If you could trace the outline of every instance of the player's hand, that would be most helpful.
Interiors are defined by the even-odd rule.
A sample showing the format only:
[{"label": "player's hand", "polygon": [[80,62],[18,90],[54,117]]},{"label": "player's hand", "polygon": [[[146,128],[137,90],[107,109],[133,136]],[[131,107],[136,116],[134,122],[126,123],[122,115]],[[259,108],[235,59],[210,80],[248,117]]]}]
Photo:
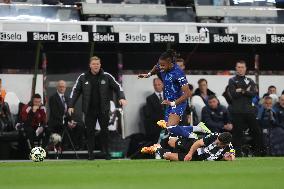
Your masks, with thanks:
[{"label": "player's hand", "polygon": [[172,103],[168,100],[163,100],[161,104],[168,105],[170,105]]},{"label": "player's hand", "polygon": [[143,78],[149,78],[151,76],[148,74],[139,74],[138,77],[138,79]]},{"label": "player's hand", "polygon": [[33,106],[32,109],[33,112],[36,112],[39,108],[39,106]]},{"label": "player's hand", "polygon": [[172,102],[168,100],[164,100],[161,104],[172,106],[176,106],[175,101]]},{"label": "player's hand", "polygon": [[119,103],[121,106],[126,106],[127,105],[127,101],[125,99],[121,99],[120,98]]},{"label": "player's hand", "polygon": [[192,159],[192,155],[189,153],[185,156],[184,161],[191,161]]},{"label": "player's hand", "polygon": [[74,108],[68,108],[68,114],[71,116],[74,112]]},{"label": "player's hand", "polygon": [[44,130],[43,127],[38,127],[36,130],[36,136],[39,136],[43,131]]}]

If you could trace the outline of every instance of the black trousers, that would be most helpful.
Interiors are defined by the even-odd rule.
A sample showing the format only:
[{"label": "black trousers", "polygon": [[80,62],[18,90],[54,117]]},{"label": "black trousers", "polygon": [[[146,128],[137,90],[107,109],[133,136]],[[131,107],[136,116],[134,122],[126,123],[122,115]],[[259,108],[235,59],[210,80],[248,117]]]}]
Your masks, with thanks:
[{"label": "black trousers", "polygon": [[24,134],[25,139],[28,139],[32,148],[35,146],[34,142],[37,141],[38,141],[42,140],[42,144],[41,144],[44,149],[47,146],[50,134],[50,131],[48,127],[44,127],[44,129],[42,133],[38,136],[36,136],[36,130],[31,126],[27,124],[25,124],[24,127],[24,131],[23,136]]},{"label": "black trousers", "polygon": [[244,131],[248,128],[250,129],[250,136],[251,134],[254,150],[255,155],[260,155],[263,149],[263,142],[262,133],[259,125],[256,119],[256,117],[254,113],[232,113],[233,125],[233,129],[232,133],[233,137],[233,145],[236,151],[236,155],[241,157],[241,147],[243,143],[243,135]]},{"label": "black trousers", "polygon": [[108,141],[109,132],[108,128],[110,116],[109,118],[109,112],[105,113],[99,112],[88,112],[85,118],[85,122],[87,134],[87,139],[89,155],[93,152],[95,144],[95,128],[97,120],[98,120],[99,123],[101,128],[100,135],[100,139],[102,147],[102,151],[107,154],[109,153],[108,144],[109,139]]}]

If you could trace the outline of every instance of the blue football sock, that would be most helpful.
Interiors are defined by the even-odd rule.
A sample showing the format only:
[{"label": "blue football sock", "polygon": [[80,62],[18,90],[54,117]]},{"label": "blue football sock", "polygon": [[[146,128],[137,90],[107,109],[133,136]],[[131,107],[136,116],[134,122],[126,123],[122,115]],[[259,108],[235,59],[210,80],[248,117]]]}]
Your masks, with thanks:
[{"label": "blue football sock", "polygon": [[190,136],[190,135],[193,131],[193,127],[191,126],[171,126],[167,127],[168,131],[173,134],[179,136],[186,137],[186,138]]}]

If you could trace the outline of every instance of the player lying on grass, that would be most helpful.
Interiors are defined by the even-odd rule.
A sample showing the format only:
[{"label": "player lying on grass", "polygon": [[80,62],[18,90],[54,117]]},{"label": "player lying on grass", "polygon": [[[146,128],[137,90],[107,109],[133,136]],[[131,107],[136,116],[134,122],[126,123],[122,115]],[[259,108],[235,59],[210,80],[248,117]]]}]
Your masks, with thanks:
[{"label": "player lying on grass", "polygon": [[201,139],[197,140],[192,133],[193,133],[193,126],[178,126],[167,129],[168,131],[175,135],[179,137],[170,137],[168,142],[169,146],[173,148],[172,152],[166,149],[164,149],[158,144],[152,145],[154,146],[146,147],[142,148],[141,153],[148,153],[152,154],[157,152],[161,157],[168,160],[177,161],[189,161],[193,160],[197,161],[208,160],[223,160],[230,161],[235,159],[235,151],[231,143],[232,135],[228,132],[220,133],[222,134],[216,133],[212,133]]}]

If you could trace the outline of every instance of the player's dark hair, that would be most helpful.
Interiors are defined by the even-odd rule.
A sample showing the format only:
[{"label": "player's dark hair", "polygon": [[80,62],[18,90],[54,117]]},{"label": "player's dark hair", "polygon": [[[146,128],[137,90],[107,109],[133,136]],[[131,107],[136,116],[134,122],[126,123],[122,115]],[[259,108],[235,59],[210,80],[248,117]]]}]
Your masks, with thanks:
[{"label": "player's dark hair", "polygon": [[160,55],[159,59],[164,60],[170,59],[170,62],[175,63],[176,61],[176,56],[177,56],[176,52],[172,49],[168,49],[168,50]]},{"label": "player's dark hair", "polygon": [[222,133],[218,136],[218,140],[222,143],[225,144],[229,144],[232,140],[232,134],[228,132],[224,132]]}]

